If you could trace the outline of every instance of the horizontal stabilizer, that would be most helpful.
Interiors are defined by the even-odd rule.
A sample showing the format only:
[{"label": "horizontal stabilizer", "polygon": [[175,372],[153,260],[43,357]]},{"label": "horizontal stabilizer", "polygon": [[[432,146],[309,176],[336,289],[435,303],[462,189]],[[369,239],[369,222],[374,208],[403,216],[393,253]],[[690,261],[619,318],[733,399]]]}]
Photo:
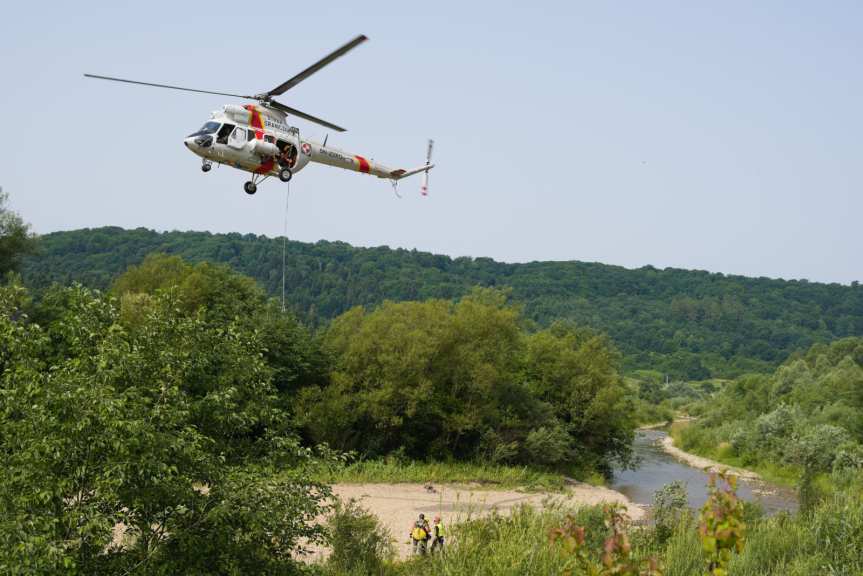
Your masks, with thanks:
[{"label": "horizontal stabilizer", "polygon": [[423,172],[426,172],[431,169],[436,165],[434,164],[427,164],[410,170],[400,169],[392,170],[389,174],[390,178],[394,180],[399,180],[406,177]]}]

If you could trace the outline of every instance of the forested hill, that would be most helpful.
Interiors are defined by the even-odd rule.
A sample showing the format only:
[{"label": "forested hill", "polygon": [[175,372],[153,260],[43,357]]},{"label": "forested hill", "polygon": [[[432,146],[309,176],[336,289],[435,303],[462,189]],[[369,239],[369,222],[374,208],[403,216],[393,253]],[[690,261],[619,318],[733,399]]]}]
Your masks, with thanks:
[{"label": "forested hill", "polygon": [[[402,249],[353,247],[341,242],[300,243],[288,242],[286,287],[288,301],[301,317],[314,323],[322,323],[356,305],[374,305],[386,300],[415,300],[459,297],[476,285],[511,287],[513,297],[524,304],[526,315],[544,326],[558,319],[572,320],[607,332],[624,354],[626,369],[649,368],[685,378],[728,377],[745,371],[771,369],[794,351],[844,336],[863,335],[863,287],[856,283],[852,286],[754,278],[675,269],[658,270],[650,266],[633,270],[598,263],[562,262],[500,263],[488,258],[449,257]],[[159,233],[144,229],[128,230],[111,227],[52,233],[42,237],[41,253],[27,260],[23,272],[26,283],[35,288],[76,281],[92,287],[107,288],[115,276],[153,252],[176,254],[192,262],[205,261],[222,262],[256,279],[273,295],[280,293],[282,273],[282,240],[252,235],[181,232]]]}]

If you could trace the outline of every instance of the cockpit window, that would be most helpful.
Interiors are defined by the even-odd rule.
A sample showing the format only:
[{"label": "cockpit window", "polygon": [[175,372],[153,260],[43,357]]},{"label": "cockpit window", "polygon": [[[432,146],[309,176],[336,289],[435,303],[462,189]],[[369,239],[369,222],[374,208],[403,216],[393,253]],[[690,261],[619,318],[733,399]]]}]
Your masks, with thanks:
[{"label": "cockpit window", "polygon": [[202,126],[199,130],[189,136],[194,136],[212,134],[216,132],[220,128],[220,123],[213,121],[209,121]]}]

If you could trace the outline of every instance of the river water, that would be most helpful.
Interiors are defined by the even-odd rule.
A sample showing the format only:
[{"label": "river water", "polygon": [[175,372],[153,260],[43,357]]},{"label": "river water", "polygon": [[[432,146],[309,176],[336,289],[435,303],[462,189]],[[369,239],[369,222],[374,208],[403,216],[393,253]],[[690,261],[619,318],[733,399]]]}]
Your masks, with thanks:
[{"label": "river water", "polygon": [[[615,470],[611,488],[624,494],[635,503],[649,506],[653,504],[654,493],[665,485],[675,480],[683,481],[687,489],[689,505],[693,508],[700,508],[707,499],[707,484],[709,475],[703,471],[681,462],[663,450],[659,442],[668,434],[659,430],[641,430],[636,433],[633,448],[639,460],[635,470]],[[772,485],[762,481],[748,480],[739,480],[737,493],[743,500],[759,502],[766,514],[774,514],[781,511],[797,511],[797,498],[794,489]]]}]

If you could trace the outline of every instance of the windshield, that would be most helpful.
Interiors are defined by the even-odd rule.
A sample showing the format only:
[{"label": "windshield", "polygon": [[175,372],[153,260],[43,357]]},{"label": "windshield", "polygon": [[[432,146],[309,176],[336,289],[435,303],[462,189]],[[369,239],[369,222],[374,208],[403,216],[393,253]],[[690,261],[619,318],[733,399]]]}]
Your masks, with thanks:
[{"label": "windshield", "polygon": [[197,131],[190,135],[190,137],[193,136],[212,134],[218,130],[220,126],[219,122],[210,121],[206,123]]}]

